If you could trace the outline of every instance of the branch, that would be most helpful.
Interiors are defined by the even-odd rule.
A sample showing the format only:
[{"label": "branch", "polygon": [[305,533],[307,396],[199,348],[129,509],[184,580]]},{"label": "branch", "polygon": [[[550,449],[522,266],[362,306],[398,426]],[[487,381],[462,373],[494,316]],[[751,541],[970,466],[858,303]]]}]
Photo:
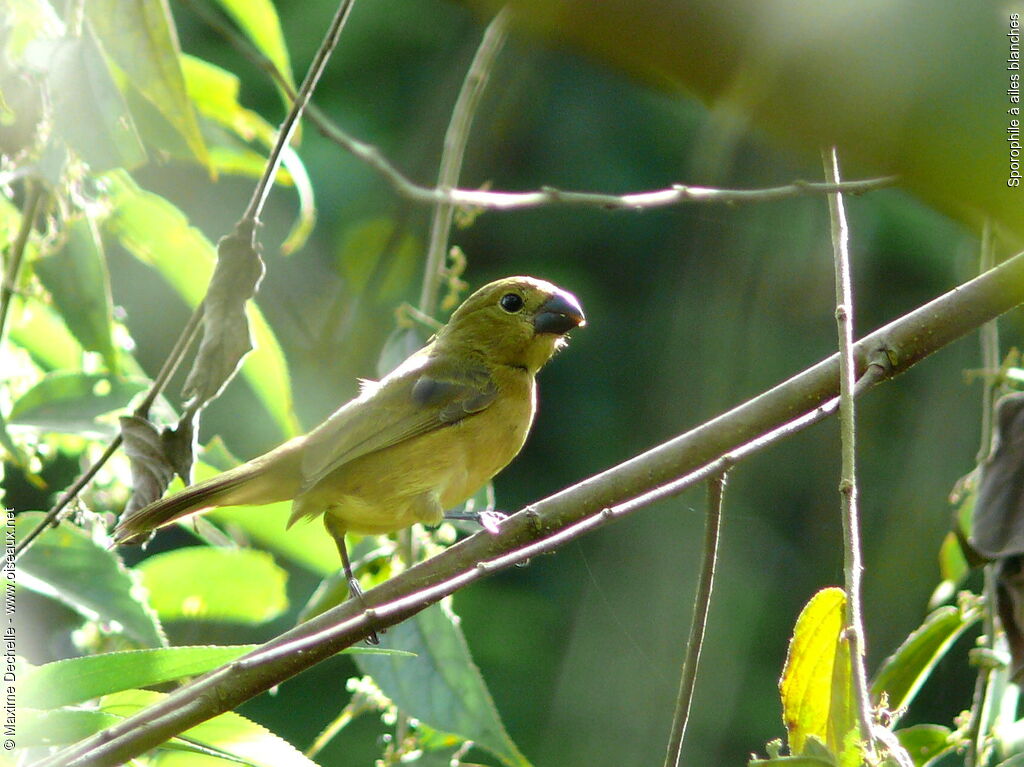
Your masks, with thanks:
[{"label": "branch", "polygon": [[[796,423],[810,423],[827,412],[838,391],[839,359],[835,354],[751,400],[693,430],[532,505],[502,522],[497,535],[474,535],[368,591],[363,597],[373,608],[363,611],[351,600],[275,638],[237,662],[214,671],[173,692],[160,703],[43,761],[38,767],[104,767],[122,763],[194,725],[230,709],[357,642],[370,629],[396,624],[463,586],[532,555],[538,548],[553,549],[562,544],[573,530],[596,528],[681,485],[679,478],[734,451],[751,450],[762,444],[765,433]],[[1024,301],[1024,257],[1023,253],[872,333],[854,346],[856,368],[870,382],[891,377]]]},{"label": "branch", "polygon": [[[760,189],[723,189],[676,184],[664,189],[626,193],[620,195],[579,191],[570,191],[547,187],[534,191],[490,191],[420,186],[406,176],[375,146],[352,136],[337,125],[311,102],[304,113],[322,135],[377,172],[401,196],[412,201],[432,205],[445,204],[468,208],[499,210],[524,209],[558,205],[580,207],[597,207],[612,210],[641,210],[690,203],[711,203],[728,204],[772,201],[805,195],[820,195],[838,192],[857,195],[895,184],[897,179],[892,176],[833,184],[797,180],[790,184]],[[196,0],[181,0],[256,66],[266,72],[289,96],[293,95],[292,89],[276,65],[253,46],[251,42]]]},{"label": "branch", "polygon": [[712,591],[717,557],[724,487],[726,483],[726,474],[722,473],[709,480],[707,496],[708,516],[706,523],[702,565],[695,599],[694,612],[681,677],[679,690],[665,763],[665,767],[680,767],[682,745],[687,727],[696,679],[696,674],[704,638]]},{"label": "branch", "polygon": [[[853,346],[853,324],[854,310],[850,270],[849,232],[842,195],[838,193],[828,196],[834,261],[839,358],[839,411],[841,442],[841,478],[839,484],[843,530],[845,608],[844,613],[844,635],[849,644],[854,698],[862,741],[865,745],[867,763],[873,763],[875,751],[865,663],[865,638],[861,608],[861,576],[863,571],[857,500],[856,463],[856,427],[854,392],[855,380]],[[841,181],[837,150],[833,147],[822,152],[826,178],[835,183]]]}]

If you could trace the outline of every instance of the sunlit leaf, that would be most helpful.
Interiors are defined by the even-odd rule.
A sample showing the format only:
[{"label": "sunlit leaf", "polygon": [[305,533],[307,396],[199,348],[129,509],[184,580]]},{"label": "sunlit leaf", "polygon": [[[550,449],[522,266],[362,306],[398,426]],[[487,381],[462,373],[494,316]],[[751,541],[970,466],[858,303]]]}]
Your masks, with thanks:
[{"label": "sunlit leaf", "polygon": [[[237,76],[203,60],[186,55],[181,59],[189,93],[197,108],[205,117],[230,130],[245,141],[259,141],[268,151],[276,142],[276,128],[256,113],[243,107],[239,101],[240,82]],[[286,147],[282,153],[282,166],[275,179],[275,183],[288,183],[295,187],[299,200],[299,214],[282,247],[282,254],[292,253],[304,244],[315,223],[316,218],[315,197],[313,187],[300,156],[290,147]],[[248,168],[257,175],[262,176],[264,160],[258,169],[248,166],[253,160],[247,159],[241,169]]]},{"label": "sunlit leaf", "polygon": [[15,295],[12,299],[10,310],[13,321],[10,330],[9,339],[27,351],[34,361],[43,368],[52,370],[73,369],[81,365],[83,351],[77,340],[73,337],[64,323],[53,309],[36,300],[24,301]]},{"label": "sunlit leaf", "polygon": [[796,623],[780,684],[784,723],[789,734],[790,752],[795,755],[804,755],[808,738],[818,738],[834,754],[843,754],[847,734],[857,726],[850,681],[850,663],[848,645],[842,638],[845,593],[839,588],[827,588],[818,592],[803,609]]},{"label": "sunlit leaf", "polygon": [[49,373],[14,403],[8,418],[10,424],[28,425],[55,432],[93,434],[113,434],[112,424],[100,422],[99,417],[127,407],[133,397],[146,390],[150,384],[147,380],[115,378],[105,374],[91,374],[69,371]]},{"label": "sunlit leaf", "polygon": [[165,1],[155,0],[88,0],[86,7],[88,17],[107,54],[122,69],[131,85],[157,109],[182,137],[198,162],[204,165],[209,165],[207,150],[200,132],[193,105],[187,95],[179,61],[179,48],[173,20]]},{"label": "sunlit leaf", "polygon": [[[18,561],[18,584],[64,604],[90,620],[102,620],[112,629],[119,630],[144,647],[158,647],[166,644],[159,621],[147,604],[136,575],[125,567],[116,553],[92,541],[84,531],[69,524],[63,523],[42,533]],[[16,534],[19,540],[38,525],[44,517],[43,513],[23,512],[16,517]]]},{"label": "sunlit leaf", "polygon": [[871,697],[877,704],[884,692],[888,699],[887,707],[891,710],[902,709],[909,705],[934,668],[961,634],[981,618],[981,610],[969,607],[965,612],[953,606],[944,606],[932,612],[918,628],[913,631],[894,653],[883,662],[871,686]]},{"label": "sunlit leaf", "polygon": [[35,708],[55,708],[84,702],[104,695],[129,689],[146,687],[200,674],[231,661],[254,649],[257,645],[237,645],[233,646],[187,646],[113,652],[56,661],[36,667],[19,681],[19,705]]},{"label": "sunlit leaf", "polygon": [[301,521],[286,530],[286,526],[291,513],[291,502],[281,502],[260,506],[241,506],[218,508],[209,513],[208,517],[223,525],[236,526],[254,541],[317,574],[324,576],[337,572],[340,565],[340,559],[334,542],[318,521]]},{"label": "sunlit leaf", "polygon": [[88,23],[80,36],[50,43],[32,54],[46,62],[47,82],[57,134],[89,164],[92,170],[98,172],[117,167],[133,168],[144,163],[147,157],[123,97],[109,71],[107,64]]},{"label": "sunlit leaf", "polygon": [[[135,257],[157,269],[191,306],[196,306],[203,299],[214,266],[215,252],[212,244],[201,232],[190,226],[184,214],[164,198],[141,189],[125,174],[115,172],[107,175],[108,190],[115,207],[105,226]],[[248,307],[256,348],[246,359],[241,371],[266,409],[273,417],[284,436],[291,437],[300,431],[292,406],[291,385],[284,356],[269,326],[257,308],[251,302]]]},{"label": "sunlit leaf", "polygon": [[92,219],[82,216],[71,221],[65,226],[66,240],[60,250],[37,261],[34,266],[36,274],[49,292],[69,329],[84,349],[101,353],[110,372],[116,375],[119,371],[119,361],[113,341],[113,315],[109,276],[100,238]]},{"label": "sunlit leaf", "polygon": [[[316,763],[306,757],[284,740],[263,727],[232,711],[217,716],[185,731],[179,735],[179,742],[186,742],[222,751],[234,759],[258,767],[316,767]],[[121,717],[129,716],[166,698],[162,693],[137,690],[131,690],[104,697],[100,705],[101,711]],[[160,756],[160,767],[223,767],[223,761],[187,752],[174,753],[165,751]]]},{"label": "sunlit leaf", "polygon": [[212,620],[250,624],[258,624],[274,619],[288,608],[286,589],[287,573],[275,564],[270,554],[250,549],[227,549],[204,546],[177,549],[149,557],[136,567],[148,592],[150,603],[163,620],[183,619],[198,620]]},{"label": "sunlit leaf", "polygon": [[59,709],[46,711],[19,710],[18,727],[18,744],[20,748],[60,745],[79,741],[101,730],[119,723],[122,718],[101,711],[81,709]]},{"label": "sunlit leaf", "polygon": [[506,765],[524,766],[529,764],[506,732],[479,670],[473,662],[457,619],[444,604],[437,603],[389,630],[381,638],[381,647],[406,650],[416,653],[416,658],[358,656],[355,661],[363,673],[368,674],[401,711],[420,720],[434,729],[471,740],[497,757]]},{"label": "sunlit leaf", "polygon": [[[275,7],[270,0],[217,0],[222,7],[235,21],[251,40],[258,50],[272,62],[294,92],[295,86],[288,51]],[[280,87],[285,106],[290,105],[290,100]]]}]

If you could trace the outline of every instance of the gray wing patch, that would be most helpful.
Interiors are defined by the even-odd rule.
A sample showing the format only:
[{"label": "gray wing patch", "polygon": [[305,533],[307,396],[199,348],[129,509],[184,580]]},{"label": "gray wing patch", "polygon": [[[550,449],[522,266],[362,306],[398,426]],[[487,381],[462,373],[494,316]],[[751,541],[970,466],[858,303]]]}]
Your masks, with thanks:
[{"label": "gray wing patch", "polygon": [[491,404],[497,395],[497,388],[493,382],[488,380],[487,385],[483,388],[456,382],[436,379],[425,375],[420,378],[412,388],[411,397],[414,403],[421,407],[438,407],[437,418],[440,423],[449,424],[461,420],[467,416],[481,411]]}]

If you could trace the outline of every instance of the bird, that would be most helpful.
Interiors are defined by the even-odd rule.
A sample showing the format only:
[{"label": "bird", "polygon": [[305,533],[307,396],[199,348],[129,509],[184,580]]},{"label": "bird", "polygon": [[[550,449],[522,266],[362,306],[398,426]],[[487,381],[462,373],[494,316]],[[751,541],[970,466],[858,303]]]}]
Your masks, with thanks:
[{"label": "bird", "polygon": [[345,533],[388,534],[418,523],[436,525],[501,471],[522,450],[537,408],[536,374],[567,343],[567,333],[586,324],[578,298],[549,282],[529,276],[514,276],[491,282],[470,295],[426,344],[379,381],[362,381],[360,393],[311,431],[221,474],[122,516],[112,533],[115,544],[141,543],[155,530],[187,516],[224,506],[257,505],[293,500],[288,525],[322,515],[325,528],[336,543],[351,596],[363,595],[351,566],[345,543]]}]

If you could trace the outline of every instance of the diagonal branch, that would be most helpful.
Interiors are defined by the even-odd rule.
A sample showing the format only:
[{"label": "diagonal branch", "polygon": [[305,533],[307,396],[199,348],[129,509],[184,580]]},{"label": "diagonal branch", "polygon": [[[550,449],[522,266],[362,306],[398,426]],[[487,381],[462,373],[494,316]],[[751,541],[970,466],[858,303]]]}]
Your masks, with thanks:
[{"label": "diagonal branch", "polygon": [[[698,427],[528,507],[503,522],[497,535],[479,534],[462,541],[429,560],[411,568],[363,595],[372,608],[363,612],[351,600],[275,638],[241,660],[217,670],[175,691],[160,703],[47,759],[36,767],[102,767],[120,764],[197,724],[230,709],[344,649],[365,634],[368,628],[395,624],[463,586],[530,556],[539,547],[556,547],[569,538],[569,530],[578,525],[590,530],[616,517],[615,506],[638,508],[642,498],[659,497],[659,488],[795,420],[811,422],[838,393],[838,355],[832,356],[747,402]],[[1024,256],[1020,255],[868,335],[853,348],[857,374],[870,382],[897,375],[929,355],[1024,301]]]}]

